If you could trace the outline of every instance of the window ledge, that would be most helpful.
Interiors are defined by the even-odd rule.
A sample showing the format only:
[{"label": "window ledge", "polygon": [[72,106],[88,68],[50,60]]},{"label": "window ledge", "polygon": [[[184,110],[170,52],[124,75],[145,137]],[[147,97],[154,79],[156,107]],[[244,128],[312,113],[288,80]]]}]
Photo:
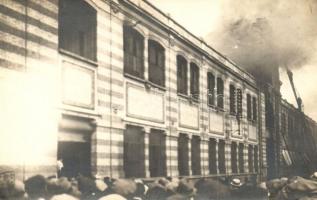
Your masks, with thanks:
[{"label": "window ledge", "polygon": [[146,82],[144,78],[141,78],[130,74],[125,72],[124,75],[124,76],[128,78],[139,82],[144,83]]},{"label": "window ledge", "polygon": [[71,52],[64,49],[59,48],[59,52],[62,54],[69,56],[73,58],[78,59],[89,64],[93,65],[97,67],[98,66],[98,62],[87,58],[81,56]]},{"label": "window ledge", "polygon": [[177,92],[177,95],[180,97],[187,99],[189,98],[187,94],[184,94]]},{"label": "window ledge", "polygon": [[147,82],[150,84],[150,85],[163,91],[167,91],[166,90],[165,86],[162,86],[157,84],[150,81]]}]

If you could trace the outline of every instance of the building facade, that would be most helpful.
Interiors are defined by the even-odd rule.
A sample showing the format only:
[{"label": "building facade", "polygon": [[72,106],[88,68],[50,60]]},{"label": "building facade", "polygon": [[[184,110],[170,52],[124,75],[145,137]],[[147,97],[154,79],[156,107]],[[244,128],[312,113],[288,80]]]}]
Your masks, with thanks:
[{"label": "building facade", "polygon": [[38,172],[47,175],[56,173],[56,161],[62,158],[66,176],[74,176],[79,173],[116,177],[138,177],[147,178],[167,176],[186,176],[190,177],[213,176],[238,176],[258,178],[266,178],[266,139],[264,94],[258,89],[255,78],[189,32],[168,16],[146,1],[128,0],[111,1],[95,0],[82,0],[78,1],[66,0],[29,0],[23,1],[7,0],[1,2],[1,39],[0,69],[1,107],[2,134],[0,164],[14,166],[19,176],[27,177]]}]

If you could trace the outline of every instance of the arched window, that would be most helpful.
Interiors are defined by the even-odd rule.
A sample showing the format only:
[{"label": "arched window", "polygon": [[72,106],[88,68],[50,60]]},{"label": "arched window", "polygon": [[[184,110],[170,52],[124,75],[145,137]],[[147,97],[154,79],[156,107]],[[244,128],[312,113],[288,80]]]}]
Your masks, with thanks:
[{"label": "arched window", "polygon": [[236,113],[236,107],[235,103],[236,97],[235,99],[235,94],[236,90],[235,92],[235,87],[234,85],[230,85],[229,88],[229,90],[230,94],[229,92],[230,107],[230,114],[231,114],[235,115]]},{"label": "arched window", "polygon": [[236,91],[237,99],[237,117],[242,118],[242,113],[243,111],[242,106],[243,100],[242,91],[239,87]]},{"label": "arched window", "polygon": [[217,106],[222,109],[224,108],[224,84],[223,80],[219,77],[217,79]]},{"label": "arched window", "polygon": [[257,119],[257,101],[256,97],[254,97],[252,98],[253,110],[253,120],[256,121]]},{"label": "arched window", "polygon": [[182,56],[181,55],[177,55],[177,92],[180,94],[186,95],[188,94],[187,89],[188,91],[187,74],[187,63],[186,59]]},{"label": "arched window", "polygon": [[91,60],[96,60],[96,51],[97,47],[96,42],[96,10],[83,0],[59,0],[59,46],[60,48]]},{"label": "arched window", "polygon": [[194,63],[190,63],[190,92],[193,98],[195,99],[199,99],[199,67]]},{"label": "arched window", "polygon": [[249,94],[247,94],[247,118],[248,120],[252,120],[252,113],[251,106],[252,108],[251,101],[251,95]]},{"label": "arched window", "polygon": [[165,49],[157,42],[153,40],[149,40],[148,43],[148,52],[149,72],[149,81],[151,81],[151,82],[164,87],[165,85]]},{"label": "arched window", "polygon": [[144,38],[139,32],[128,26],[124,26],[123,28],[124,42],[124,73],[127,74],[143,79],[144,79]]},{"label": "arched window", "polygon": [[207,75],[207,81],[208,93],[207,97],[208,101],[208,105],[213,106],[215,105],[215,79],[214,75],[210,72],[208,72]]}]

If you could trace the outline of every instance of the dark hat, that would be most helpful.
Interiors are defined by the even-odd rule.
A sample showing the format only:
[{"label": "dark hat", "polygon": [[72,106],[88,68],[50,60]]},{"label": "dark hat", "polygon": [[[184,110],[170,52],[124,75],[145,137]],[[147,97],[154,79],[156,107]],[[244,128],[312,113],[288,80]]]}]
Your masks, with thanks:
[{"label": "dark hat", "polygon": [[45,177],[41,175],[36,175],[31,177],[25,181],[25,189],[28,194],[31,198],[36,198],[45,197],[47,191],[46,190],[47,183]]}]

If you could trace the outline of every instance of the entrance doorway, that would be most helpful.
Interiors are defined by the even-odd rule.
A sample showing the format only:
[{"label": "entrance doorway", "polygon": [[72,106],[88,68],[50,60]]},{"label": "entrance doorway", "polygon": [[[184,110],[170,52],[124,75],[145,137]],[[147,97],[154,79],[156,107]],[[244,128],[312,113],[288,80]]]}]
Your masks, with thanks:
[{"label": "entrance doorway", "polygon": [[75,177],[81,174],[86,176],[90,176],[91,169],[90,164],[90,142],[68,142],[60,141],[58,144],[58,158],[62,159],[63,161],[63,166],[64,166],[62,170],[61,175],[67,177]]}]

